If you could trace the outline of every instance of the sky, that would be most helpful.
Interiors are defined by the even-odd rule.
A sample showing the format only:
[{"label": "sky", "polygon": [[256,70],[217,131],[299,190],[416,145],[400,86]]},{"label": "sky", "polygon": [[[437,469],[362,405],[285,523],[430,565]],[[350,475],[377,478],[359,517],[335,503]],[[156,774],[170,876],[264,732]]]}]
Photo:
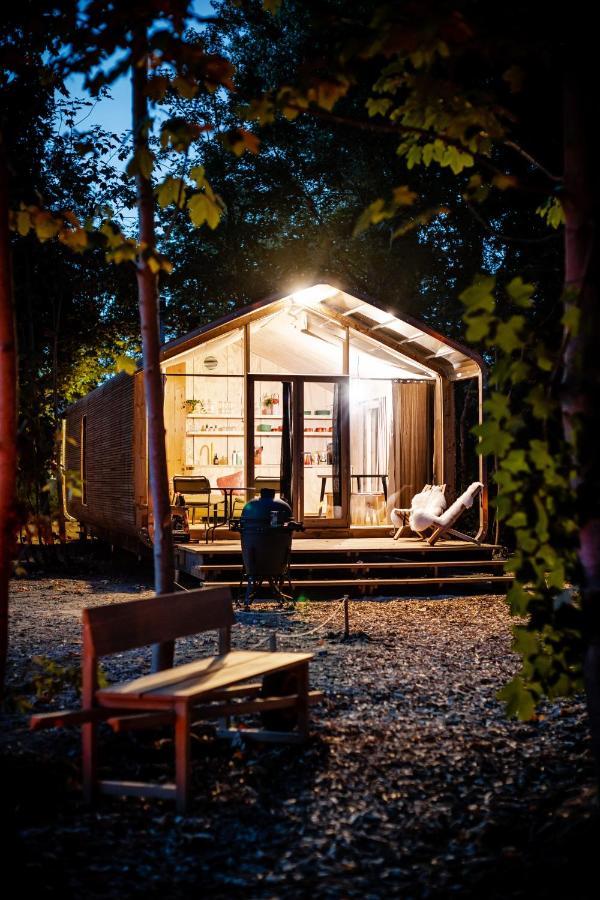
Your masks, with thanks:
[{"label": "sky", "polygon": [[[131,128],[131,89],[128,77],[120,77],[110,88],[110,96],[106,98],[97,100],[89,115],[78,126],[81,131],[91,130],[99,126],[107,131],[119,134]],[[87,95],[83,87],[83,75],[76,75],[67,80],[66,85],[72,96],[82,98]],[[194,13],[202,16],[211,15],[213,11],[210,0],[193,0],[191,7]]]}]

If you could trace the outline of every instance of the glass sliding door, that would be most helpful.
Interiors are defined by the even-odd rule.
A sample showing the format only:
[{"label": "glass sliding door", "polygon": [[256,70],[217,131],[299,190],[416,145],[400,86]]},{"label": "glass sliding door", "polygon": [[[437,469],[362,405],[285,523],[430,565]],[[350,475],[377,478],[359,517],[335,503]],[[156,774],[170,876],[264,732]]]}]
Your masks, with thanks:
[{"label": "glass sliding door", "polygon": [[298,456],[298,474],[300,505],[299,513],[307,527],[347,527],[349,514],[349,476],[347,378],[322,378],[314,376],[301,379],[297,399],[301,406],[298,412],[298,431],[301,436],[301,447]]},{"label": "glass sliding door", "polygon": [[249,485],[257,490],[262,486],[271,488],[291,505],[294,516],[308,527],[347,527],[349,520],[349,454],[348,384],[345,377],[249,375],[248,380],[248,418],[247,451],[250,480]]},{"label": "glass sliding door", "polygon": [[293,458],[292,439],[293,401],[294,393],[292,381],[265,376],[250,376],[248,380],[249,391],[248,404],[248,435],[250,486],[259,491],[261,487],[273,488],[278,496],[293,504]]},{"label": "glass sliding door", "polygon": [[351,477],[350,522],[352,526],[382,526],[387,524],[388,466],[392,420],[392,380],[383,378],[357,378],[350,381],[350,409],[351,450],[350,455]]}]

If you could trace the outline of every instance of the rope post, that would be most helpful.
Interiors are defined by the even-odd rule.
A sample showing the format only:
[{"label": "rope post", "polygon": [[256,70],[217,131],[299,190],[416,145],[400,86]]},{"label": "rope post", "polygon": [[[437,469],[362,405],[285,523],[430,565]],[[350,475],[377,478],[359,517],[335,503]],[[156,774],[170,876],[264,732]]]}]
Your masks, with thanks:
[{"label": "rope post", "polygon": [[269,636],[269,651],[273,652],[277,651],[277,632],[273,630]]},{"label": "rope post", "polygon": [[345,639],[349,638],[350,634],[349,619],[349,595],[344,595],[343,599],[344,611],[344,637]]}]

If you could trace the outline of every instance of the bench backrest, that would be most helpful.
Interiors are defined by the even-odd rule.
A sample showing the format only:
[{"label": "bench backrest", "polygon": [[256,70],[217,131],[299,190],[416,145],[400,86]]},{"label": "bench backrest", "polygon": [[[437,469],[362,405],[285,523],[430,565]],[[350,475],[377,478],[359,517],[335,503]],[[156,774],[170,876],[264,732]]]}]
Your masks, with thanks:
[{"label": "bench backrest", "polygon": [[84,653],[98,657],[163,642],[214,629],[229,629],[235,620],[229,588],[215,587],[161,595],[147,599],[142,599],[83,609],[83,622]]}]

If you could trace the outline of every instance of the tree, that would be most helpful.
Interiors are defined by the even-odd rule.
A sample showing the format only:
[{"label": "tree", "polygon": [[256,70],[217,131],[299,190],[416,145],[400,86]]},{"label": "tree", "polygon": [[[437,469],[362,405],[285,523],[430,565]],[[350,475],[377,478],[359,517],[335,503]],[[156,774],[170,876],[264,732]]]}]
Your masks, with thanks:
[{"label": "tree", "polygon": [[[413,228],[436,226],[438,207],[420,208],[411,174],[420,167],[451,171],[457,180],[456,200],[471,209],[487,233],[500,229],[499,245],[515,243],[507,227],[516,206],[529,211],[528,256],[553,240],[553,229],[565,225],[564,290],[544,299],[519,273],[519,259],[512,261],[514,276],[497,291],[494,265],[462,294],[468,336],[497,357],[486,407],[488,421],[479,432],[482,452],[498,456],[498,512],[514,536],[516,581],[508,596],[512,611],[523,620],[515,628],[515,646],[524,660],[521,672],[502,692],[510,711],[526,719],[543,695],[558,696],[578,688],[584,673],[596,755],[600,762],[600,622],[598,588],[600,565],[600,505],[597,412],[599,313],[597,265],[598,172],[593,163],[593,40],[578,7],[571,11],[566,29],[543,15],[535,4],[504,7],[501,20],[479,4],[407,3],[388,5],[366,4],[349,15],[335,3],[327,4],[313,20],[321,40],[326,20],[329,50],[311,61],[305,59],[295,78],[255,100],[247,113],[264,125],[282,115],[343,124],[361,134],[395,135],[397,155],[405,162],[411,184],[390,184],[384,196],[374,197],[359,220],[358,229],[393,221],[395,239]],[[347,110],[348,99],[367,79],[372,88],[363,117],[353,117]],[[554,272],[544,280],[552,289]],[[561,176],[560,144],[564,147]]]},{"label": "tree", "polygon": [[[225,60],[204,52],[202,46],[188,47],[182,37],[189,3],[116,4],[108,11],[103,3],[89,2],[81,12],[76,5],[65,5],[64,16],[55,16],[52,10],[41,9],[39,19],[29,20],[30,9],[10,23],[4,48],[7,63],[19,62],[20,70],[51,73],[55,85],[67,72],[85,71],[90,88],[97,92],[128,68],[132,70],[134,154],[127,173],[136,177],[141,235],[138,243],[123,232],[111,209],[97,209],[83,218],[71,208],[45,206],[26,197],[0,211],[0,215],[27,241],[30,232],[42,242],[55,239],[78,254],[101,249],[112,263],[135,263],[137,274],[150,440],[150,480],[155,526],[155,572],[158,592],[171,589],[173,574],[169,496],[166,472],[162,410],[162,380],[159,363],[157,274],[172,268],[157,250],[154,235],[154,195],[151,177],[155,159],[151,149],[149,99],[160,100],[170,90],[185,94],[231,86],[231,68]],[[5,269],[0,280],[2,288],[3,368],[8,376],[3,382],[6,411],[3,421],[6,439],[0,443],[2,485],[3,525],[12,536],[14,516],[15,429],[14,425],[15,377],[9,377],[14,365],[14,341],[10,338],[12,298],[8,290],[9,274]],[[160,203],[187,207],[195,224],[218,224],[222,208],[200,169],[191,172],[192,182],[168,176],[157,188]],[[162,123],[163,158],[171,151],[184,152],[202,131],[181,121]],[[9,548],[3,540],[0,601],[6,611]],[[163,665],[169,658],[169,647],[155,652],[154,666]],[[115,67],[109,71],[102,65],[106,55],[122,54]],[[87,140],[76,149],[83,157],[95,146]],[[26,52],[35,35],[39,39],[33,56]],[[49,61],[41,66],[40,47],[48,53]],[[149,59],[153,68],[151,80],[148,76]],[[5,624],[7,616],[1,614],[0,623]]]},{"label": "tree", "polygon": [[73,4],[66,3],[51,15],[44,15],[44,10],[36,2],[25,8],[11,9],[4,18],[0,30],[0,94],[2,98],[0,109],[0,521],[0,689],[3,692],[8,638],[8,589],[16,523],[15,488],[17,463],[16,440],[17,414],[17,352],[15,331],[10,231],[12,224],[11,166],[19,151],[19,129],[15,127],[16,107],[13,96],[22,88],[22,82],[32,63],[38,65],[40,73],[46,70],[41,61],[43,51],[56,51],[58,35],[68,34],[72,20]]}]

